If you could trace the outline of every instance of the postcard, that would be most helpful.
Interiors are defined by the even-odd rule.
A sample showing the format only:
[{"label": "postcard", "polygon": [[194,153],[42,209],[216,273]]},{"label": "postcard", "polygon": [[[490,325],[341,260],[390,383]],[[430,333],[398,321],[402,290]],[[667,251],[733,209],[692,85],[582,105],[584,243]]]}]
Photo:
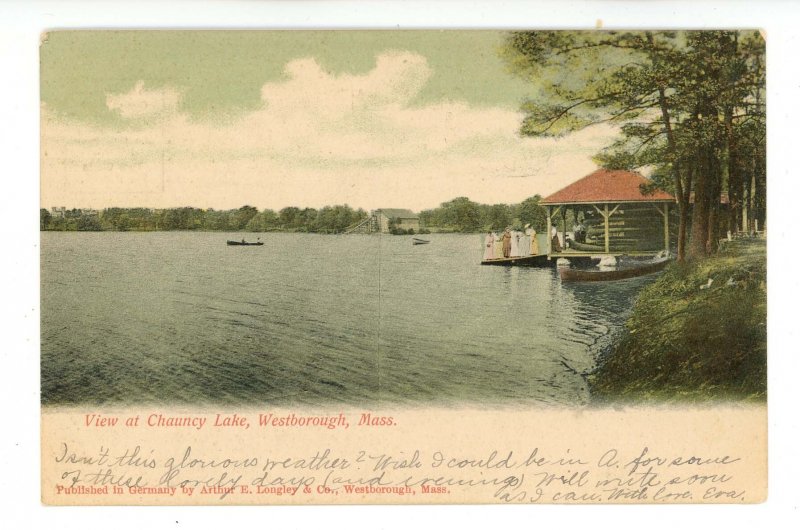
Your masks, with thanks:
[{"label": "postcard", "polygon": [[54,30],[41,36],[41,495],[50,505],[692,503],[759,503],[767,497],[766,176],[766,42],[759,30],[692,31],[277,30]]}]

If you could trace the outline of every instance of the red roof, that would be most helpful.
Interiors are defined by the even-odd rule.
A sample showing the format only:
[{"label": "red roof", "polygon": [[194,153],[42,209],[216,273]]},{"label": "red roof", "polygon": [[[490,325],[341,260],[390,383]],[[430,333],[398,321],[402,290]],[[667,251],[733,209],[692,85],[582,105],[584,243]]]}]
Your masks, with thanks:
[{"label": "red roof", "polygon": [[571,184],[542,200],[542,204],[589,203],[616,202],[628,202],[639,201],[644,202],[675,201],[674,197],[668,193],[658,190],[649,195],[642,195],[640,185],[649,183],[650,181],[638,173],[628,171],[600,169]]}]

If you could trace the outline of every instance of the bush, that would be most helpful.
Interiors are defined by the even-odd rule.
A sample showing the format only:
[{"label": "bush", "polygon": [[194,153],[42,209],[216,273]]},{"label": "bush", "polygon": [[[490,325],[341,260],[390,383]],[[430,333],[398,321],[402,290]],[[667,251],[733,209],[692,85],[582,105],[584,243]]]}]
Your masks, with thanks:
[{"label": "bush", "polygon": [[642,290],[626,325],[626,331],[590,379],[593,396],[600,401],[630,400],[635,401],[659,400],[760,399],[766,398],[766,261],[764,253],[749,251],[720,255],[685,265],[673,265],[655,282]]}]

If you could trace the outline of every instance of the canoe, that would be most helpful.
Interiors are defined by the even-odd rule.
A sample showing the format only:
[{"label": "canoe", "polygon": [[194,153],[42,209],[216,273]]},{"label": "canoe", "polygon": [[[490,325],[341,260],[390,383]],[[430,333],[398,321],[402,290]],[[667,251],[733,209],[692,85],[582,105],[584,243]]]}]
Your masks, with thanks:
[{"label": "canoe", "polygon": [[[636,235],[640,237],[640,234],[648,234],[659,235],[663,234],[663,225],[659,226],[640,226],[618,227],[609,227],[609,235],[612,237],[625,237],[626,234],[631,235]],[[590,229],[586,232],[588,236],[600,237],[604,237],[604,228]]]},{"label": "canoe", "polygon": [[570,241],[570,249],[578,250],[583,251],[595,251],[602,252],[606,251],[604,246],[576,242],[574,241]]},{"label": "canoe", "polygon": [[490,259],[481,261],[481,265],[519,266],[530,267],[551,267],[555,266],[556,260],[548,260],[546,253],[537,255],[532,255],[519,257],[499,258]]},{"label": "canoe", "polygon": [[[611,240],[609,242],[611,251],[614,252],[656,251],[663,247],[663,238],[659,241],[648,241],[622,242]],[[590,252],[605,253],[605,248],[604,244],[582,243],[571,241],[567,252],[572,251]]]},{"label": "canoe", "polygon": [[670,260],[666,257],[655,261],[643,262],[641,265],[609,270],[594,270],[563,268],[559,270],[560,277],[562,281],[606,281],[626,279],[650,274],[658,272],[664,269]]},{"label": "canoe", "polygon": [[431,242],[430,241],[417,238],[412,238],[412,244],[415,245],[427,244]]},{"label": "canoe", "polygon": [[228,240],[226,245],[233,246],[260,246],[264,244],[263,242],[254,242],[238,241]]}]

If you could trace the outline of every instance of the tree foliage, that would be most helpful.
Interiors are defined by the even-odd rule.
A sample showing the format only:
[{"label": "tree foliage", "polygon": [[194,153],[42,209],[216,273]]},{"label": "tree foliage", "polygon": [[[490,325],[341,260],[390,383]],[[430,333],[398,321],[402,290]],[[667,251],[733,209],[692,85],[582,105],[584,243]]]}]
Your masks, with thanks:
[{"label": "tree foliage", "polygon": [[618,139],[595,157],[602,166],[614,169],[652,169],[653,185],[676,195],[681,219],[678,243],[679,258],[683,257],[686,240],[691,227],[690,254],[696,256],[713,251],[720,224],[720,203],[724,193],[730,198],[731,212],[726,221],[732,231],[749,229],[754,218],[765,224],[765,163],[764,40],[754,31],[670,31],[576,32],[540,31],[511,33],[503,53],[513,70],[531,82],[532,97],[521,106],[525,114],[520,133],[537,137],[561,136],[598,123],[611,123],[620,129]]},{"label": "tree foliage", "polygon": [[420,213],[420,219],[421,225],[456,232],[475,232],[487,230],[502,230],[510,225],[521,230],[527,223],[539,231],[544,230],[546,223],[546,210],[539,204],[541,197],[537,195],[529,198],[518,204],[497,204],[489,205],[476,203],[465,197],[460,197],[441,204],[439,208],[424,211]]}]

